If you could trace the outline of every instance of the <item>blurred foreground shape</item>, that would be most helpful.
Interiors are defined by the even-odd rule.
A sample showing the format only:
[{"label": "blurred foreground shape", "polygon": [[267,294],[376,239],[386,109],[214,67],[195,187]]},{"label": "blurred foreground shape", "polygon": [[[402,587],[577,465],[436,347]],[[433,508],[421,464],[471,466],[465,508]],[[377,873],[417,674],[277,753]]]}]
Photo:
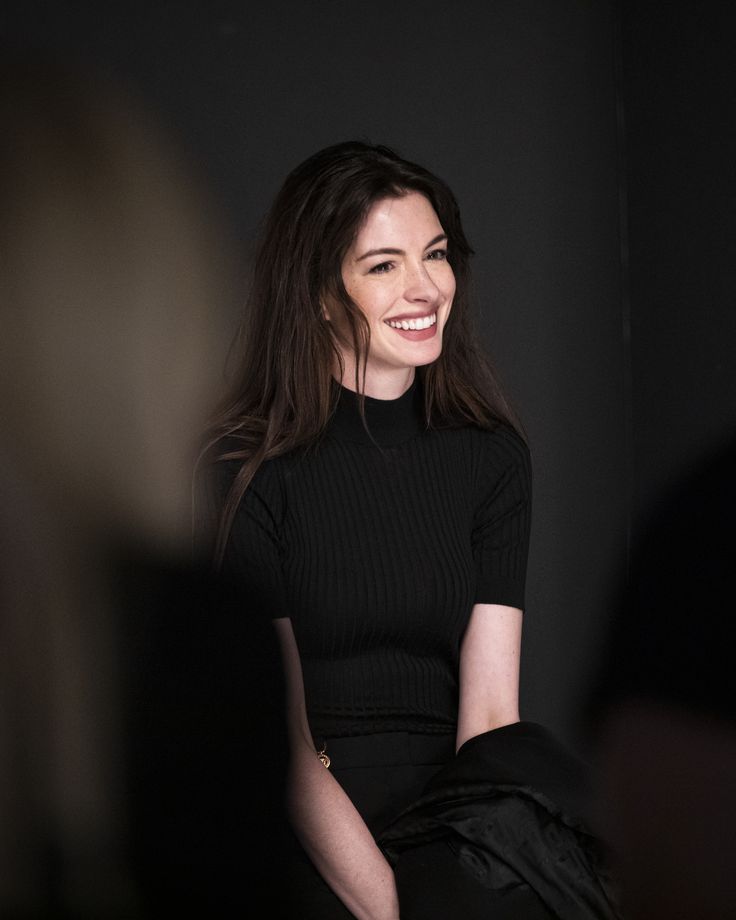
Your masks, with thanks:
[{"label": "blurred foreground shape", "polygon": [[[221,367],[233,285],[232,245],[200,180],[179,150],[126,92],[58,62],[5,55],[0,82],[0,420],[0,903],[2,918],[157,918],[164,909],[242,909],[258,891],[270,892],[269,863],[276,861],[280,837],[280,784],[283,765],[280,670],[273,636],[250,620],[247,604],[234,587],[213,583],[208,570],[191,552],[191,498],[194,461]],[[253,857],[254,834],[261,848]]]},{"label": "blurred foreground shape", "polygon": [[627,916],[634,920],[719,920],[736,915],[736,696],[733,679],[733,652],[736,645],[732,572],[736,557],[736,442],[731,435],[719,449],[706,456],[655,503],[634,553],[628,585],[616,601],[611,632],[588,716],[596,738],[599,779],[597,798],[602,831],[612,845],[624,891]]}]

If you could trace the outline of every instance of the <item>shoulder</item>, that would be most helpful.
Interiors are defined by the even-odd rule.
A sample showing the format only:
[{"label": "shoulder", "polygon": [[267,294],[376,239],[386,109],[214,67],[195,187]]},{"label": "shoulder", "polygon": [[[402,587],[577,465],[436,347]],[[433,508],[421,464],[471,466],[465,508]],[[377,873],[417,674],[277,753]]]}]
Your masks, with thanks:
[{"label": "shoulder", "polygon": [[469,426],[448,430],[447,435],[457,448],[468,451],[480,469],[488,467],[508,469],[517,469],[530,476],[531,466],[531,454],[527,443],[521,435],[508,424],[500,422],[491,428],[482,428],[475,426]]},{"label": "shoulder", "polygon": [[530,451],[527,443],[517,431],[505,422],[499,422],[492,428],[488,429],[472,428],[481,450],[506,458],[510,461],[522,465],[528,465],[530,461]]},{"label": "shoulder", "polygon": [[[232,488],[238,478],[244,471],[248,463],[249,453],[243,441],[232,435],[221,439],[213,445],[208,454],[208,459],[202,466],[202,476],[218,486],[218,490],[226,493]],[[271,481],[278,478],[280,466],[283,458],[279,457],[263,461],[258,467],[252,479],[252,485],[261,484],[266,485]]]},{"label": "shoulder", "polygon": [[528,502],[532,492],[532,478],[531,457],[528,445],[521,435],[510,426],[500,423],[491,429],[468,428],[468,436],[473,445],[475,494],[482,503],[491,498],[497,502],[503,494],[515,503],[519,501]]},{"label": "shoulder", "polygon": [[263,461],[250,478],[247,456],[240,441],[233,437],[221,439],[213,448],[206,463],[202,465],[199,475],[199,489],[209,506],[219,513],[234,501],[237,508],[235,515],[237,519],[242,508],[257,506],[269,510],[270,514],[280,517],[280,510],[283,503],[283,468],[284,458],[279,457]]}]

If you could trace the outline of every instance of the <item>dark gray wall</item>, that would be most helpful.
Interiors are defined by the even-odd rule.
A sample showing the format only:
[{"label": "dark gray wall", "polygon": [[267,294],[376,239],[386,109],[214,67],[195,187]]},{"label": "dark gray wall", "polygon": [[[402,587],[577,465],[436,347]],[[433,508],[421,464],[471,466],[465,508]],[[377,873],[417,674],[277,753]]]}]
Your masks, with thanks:
[{"label": "dark gray wall", "polygon": [[578,744],[577,712],[596,655],[612,574],[625,552],[629,485],[625,395],[627,362],[622,328],[614,29],[609,2],[508,0],[450,5],[441,2],[348,4],[331,0],[275,3],[153,3],[120,8],[30,5],[3,20],[5,36],[21,42],[26,38],[82,55],[96,68],[123,78],[143,97],[198,163],[228,215],[246,261],[253,233],[286,171],[320,146],[357,135],[388,144],[441,174],[456,191],[476,257],[477,299],[483,333],[527,429],[533,451],[535,500],[523,652],[522,712]]},{"label": "dark gray wall", "polygon": [[694,4],[677,1],[666,4],[623,3],[623,51],[625,86],[630,246],[636,518],[647,515],[661,491],[736,431],[736,88],[731,5],[712,2]]}]

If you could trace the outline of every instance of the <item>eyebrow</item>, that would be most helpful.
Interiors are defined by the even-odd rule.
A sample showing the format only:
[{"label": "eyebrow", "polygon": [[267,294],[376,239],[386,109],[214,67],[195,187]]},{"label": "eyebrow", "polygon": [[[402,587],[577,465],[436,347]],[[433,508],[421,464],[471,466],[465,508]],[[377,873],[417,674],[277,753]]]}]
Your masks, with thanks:
[{"label": "eyebrow", "polygon": [[[405,254],[404,250],[393,248],[381,248],[377,249],[373,249],[366,252],[356,259],[356,263],[372,256],[388,254],[391,255],[403,255]],[[440,242],[447,240],[447,235],[443,233],[437,236],[426,245],[424,249],[425,251]]]}]

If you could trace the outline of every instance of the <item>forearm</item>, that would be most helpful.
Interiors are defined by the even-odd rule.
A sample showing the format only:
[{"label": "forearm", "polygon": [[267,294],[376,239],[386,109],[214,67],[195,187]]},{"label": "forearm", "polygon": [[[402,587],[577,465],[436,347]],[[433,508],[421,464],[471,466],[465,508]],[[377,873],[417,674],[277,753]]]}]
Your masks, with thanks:
[{"label": "forearm", "polygon": [[477,735],[519,721],[519,669],[522,611],[501,605],[478,604],[474,608],[461,646],[460,669],[460,697],[456,745],[458,749],[464,742]]},{"label": "forearm", "polygon": [[328,885],[358,920],[398,920],[399,908],[393,871],[380,850],[362,818],[340,785],[318,759],[313,749],[304,744],[298,744],[292,758],[288,792],[290,816],[296,833],[305,850]]},{"label": "forearm", "polygon": [[301,844],[326,882],[358,920],[399,920],[398,901],[393,873],[358,811],[340,785],[318,758],[313,745],[306,712],[301,664],[292,625],[285,617],[274,622],[282,650],[287,692],[288,728],[291,756],[287,793],[290,819]]},{"label": "forearm", "polygon": [[486,712],[475,718],[467,718],[459,720],[456,736],[456,752],[467,741],[476,736],[495,729],[518,722],[520,720],[518,708],[508,707],[504,709],[493,710],[489,708]]}]

